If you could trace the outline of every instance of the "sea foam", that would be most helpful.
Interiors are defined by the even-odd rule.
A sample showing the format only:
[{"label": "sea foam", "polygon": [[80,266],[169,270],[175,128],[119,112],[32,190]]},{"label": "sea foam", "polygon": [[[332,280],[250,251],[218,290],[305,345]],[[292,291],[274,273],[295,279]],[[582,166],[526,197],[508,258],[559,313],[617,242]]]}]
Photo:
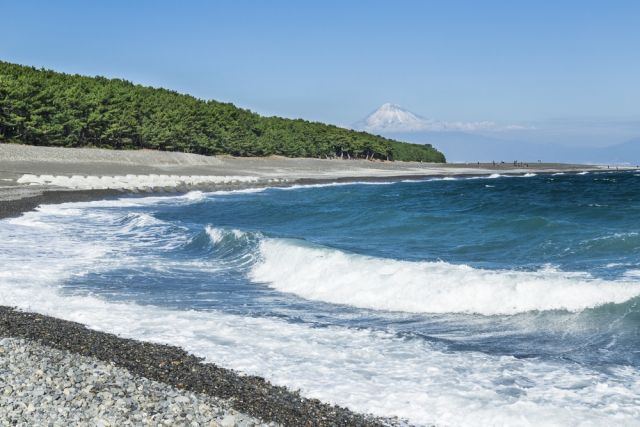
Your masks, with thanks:
[{"label": "sea foam", "polygon": [[442,262],[411,262],[365,256],[310,244],[293,239],[265,239],[260,242],[261,261],[255,265],[250,273],[252,280],[267,283],[279,291],[292,293],[307,299],[370,309],[422,313],[474,313],[486,315],[514,314],[530,311],[563,310],[577,311],[610,303],[620,303],[640,295],[640,281],[609,281],[592,278],[589,274],[563,272],[551,267],[534,272],[503,270],[486,270]]}]

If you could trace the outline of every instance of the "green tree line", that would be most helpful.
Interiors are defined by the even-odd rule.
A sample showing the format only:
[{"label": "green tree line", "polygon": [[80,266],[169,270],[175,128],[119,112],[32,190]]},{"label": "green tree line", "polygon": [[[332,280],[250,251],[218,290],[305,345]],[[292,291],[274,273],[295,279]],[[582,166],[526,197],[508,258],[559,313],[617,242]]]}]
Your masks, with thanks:
[{"label": "green tree line", "polygon": [[212,100],[207,101],[161,88],[144,87],[125,80],[72,75],[0,61],[0,141],[46,146],[75,147],[94,147],[118,149],[151,149],[213,155],[225,154],[239,156],[337,157],[410,161],[445,162],[445,156],[430,145],[404,143],[364,132],[359,132],[321,123],[275,117],[264,117],[233,105]]}]

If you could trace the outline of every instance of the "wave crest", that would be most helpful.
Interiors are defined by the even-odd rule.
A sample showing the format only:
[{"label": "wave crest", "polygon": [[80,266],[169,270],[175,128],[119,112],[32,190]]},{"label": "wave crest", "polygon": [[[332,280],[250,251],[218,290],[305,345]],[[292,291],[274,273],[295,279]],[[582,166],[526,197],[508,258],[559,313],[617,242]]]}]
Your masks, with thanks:
[{"label": "wave crest", "polygon": [[252,281],[269,283],[271,287],[279,291],[292,293],[306,299],[370,309],[419,313],[473,313],[485,315],[509,315],[532,311],[562,310],[577,311],[610,303],[621,303],[640,295],[640,284],[637,280],[609,281],[592,278],[589,274],[563,272],[551,267],[535,272],[482,270],[465,265],[454,265],[444,262],[412,262],[358,255],[290,239],[266,239],[259,241],[260,261],[253,265],[249,274]]}]

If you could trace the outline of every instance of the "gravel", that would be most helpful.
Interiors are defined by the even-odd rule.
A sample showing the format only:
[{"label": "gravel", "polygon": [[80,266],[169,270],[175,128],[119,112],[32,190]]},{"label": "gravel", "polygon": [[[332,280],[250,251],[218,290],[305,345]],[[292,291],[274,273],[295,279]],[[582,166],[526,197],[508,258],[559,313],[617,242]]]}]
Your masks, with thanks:
[{"label": "gravel", "polygon": [[[121,338],[115,335],[91,330],[80,324],[34,313],[21,312],[9,307],[0,306],[0,337],[13,337],[21,340],[3,340],[0,370],[0,393],[4,387],[6,400],[0,399],[0,415],[14,413],[18,416],[64,416],[67,421],[86,422],[74,417],[98,417],[119,415],[148,417],[158,413],[157,417],[174,417],[169,425],[194,425],[192,420],[178,421],[178,413],[182,417],[199,414],[224,426],[255,426],[257,418],[270,425],[335,427],[406,426],[405,421],[378,418],[353,412],[347,409],[303,397],[299,392],[276,386],[258,376],[245,376],[211,363],[207,363],[177,347]],[[213,409],[186,409],[190,401],[206,402]],[[103,394],[93,393],[88,382],[111,384],[100,389]],[[134,403],[133,396],[145,395],[149,404]],[[149,425],[136,418],[132,425]],[[96,413],[88,412],[101,405],[105,407]],[[114,425],[126,425],[125,418]],[[43,400],[53,398],[47,404],[43,408]],[[158,419],[151,425],[164,425]],[[85,421],[94,427],[98,421]],[[104,401],[110,401],[109,411]],[[33,425],[25,420],[22,425]],[[46,381],[51,376],[51,385]]]},{"label": "gravel", "polygon": [[132,150],[80,149],[73,149],[57,147],[45,147],[14,144],[0,144],[0,162],[35,162],[71,164],[76,163],[105,163],[129,165],[219,165],[223,163],[215,157],[184,153],[143,150]]},{"label": "gravel", "polygon": [[114,363],[103,362],[93,358],[58,350],[21,339],[2,338],[0,342],[0,420],[2,425],[43,426],[157,426],[161,425],[182,426],[220,426],[231,427],[276,426],[276,423],[264,423],[258,419],[238,412],[232,408],[231,402],[205,394],[176,389],[166,384],[131,374],[127,369],[116,367]]}]

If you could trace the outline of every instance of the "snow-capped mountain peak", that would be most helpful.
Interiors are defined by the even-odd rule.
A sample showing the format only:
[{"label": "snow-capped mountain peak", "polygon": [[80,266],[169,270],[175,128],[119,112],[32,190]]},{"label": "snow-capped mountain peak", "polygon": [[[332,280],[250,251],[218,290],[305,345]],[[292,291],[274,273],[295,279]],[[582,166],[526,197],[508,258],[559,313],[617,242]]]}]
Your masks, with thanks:
[{"label": "snow-capped mountain peak", "polygon": [[352,125],[354,129],[366,131],[391,131],[420,129],[425,119],[407,110],[396,104],[386,103],[374,111],[362,120]]},{"label": "snow-capped mountain peak", "polygon": [[489,121],[474,122],[470,123],[458,122],[445,122],[424,118],[396,104],[386,103],[359,122],[354,123],[351,127],[352,129],[374,133],[397,132],[421,132],[425,131],[446,132],[466,132],[470,133],[483,132],[498,132],[514,130],[522,130],[527,129],[522,126],[515,125],[503,126],[498,126],[495,122]]}]

